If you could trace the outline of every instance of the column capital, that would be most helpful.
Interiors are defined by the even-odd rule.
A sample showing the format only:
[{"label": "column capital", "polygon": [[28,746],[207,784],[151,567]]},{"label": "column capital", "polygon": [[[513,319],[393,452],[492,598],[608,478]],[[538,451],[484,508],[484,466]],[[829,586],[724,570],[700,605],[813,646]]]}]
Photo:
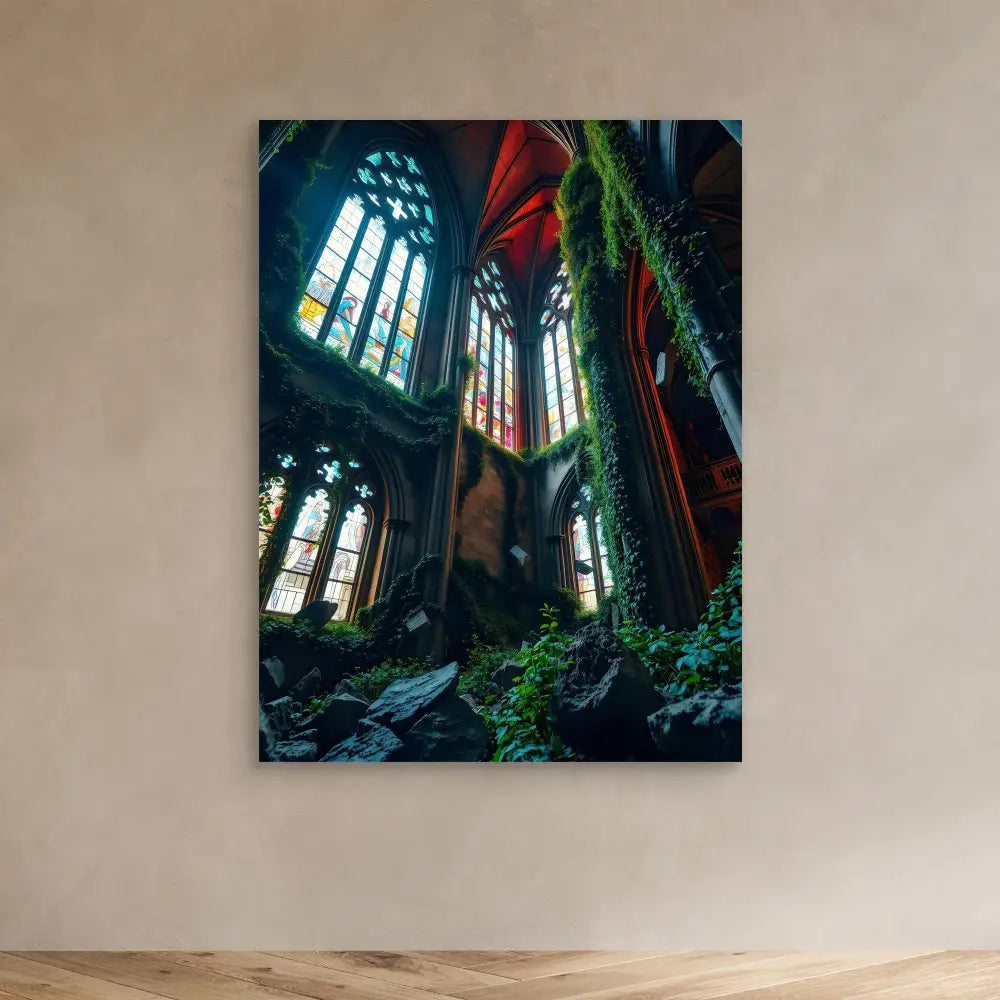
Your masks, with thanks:
[{"label": "column capital", "polygon": [[390,517],[384,522],[384,526],[390,530],[400,532],[404,531],[409,527],[410,523],[409,521],[402,518],[396,518]]},{"label": "column capital", "polygon": [[471,266],[467,264],[457,264],[452,269],[452,275],[456,277],[467,277],[471,278],[475,273],[475,269]]}]

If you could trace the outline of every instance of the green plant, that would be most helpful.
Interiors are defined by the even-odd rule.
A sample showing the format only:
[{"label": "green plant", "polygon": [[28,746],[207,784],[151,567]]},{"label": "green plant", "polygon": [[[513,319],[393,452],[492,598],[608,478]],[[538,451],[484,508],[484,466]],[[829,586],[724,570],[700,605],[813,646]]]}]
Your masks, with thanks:
[{"label": "green plant", "polygon": [[515,650],[492,645],[477,645],[469,653],[466,665],[460,672],[458,687],[458,694],[471,694],[482,706],[487,707],[496,702],[499,696],[497,689],[492,680],[493,673],[506,661],[518,658]]},{"label": "green plant", "polygon": [[497,761],[514,762],[540,761],[572,758],[572,751],[561,743],[549,724],[549,703],[553,694],[558,673],[569,665],[567,655],[572,637],[560,631],[556,609],[546,605],[542,609],[543,623],[540,638],[530,647],[517,655],[525,670],[517,683],[499,701],[493,713],[496,729],[497,748],[493,759]]},{"label": "green plant", "polygon": [[654,629],[640,623],[626,622],[617,632],[627,647],[634,651],[650,671],[656,681],[670,692],[679,694],[694,690],[716,688],[723,684],[738,681],[742,675],[742,543],[739,544],[732,566],[724,581],[713,591],[707,608],[696,628],[685,632],[667,632],[664,626]]},{"label": "green plant", "polygon": [[350,681],[361,696],[370,701],[377,699],[391,683],[397,680],[415,677],[433,670],[435,664],[427,657],[406,659],[386,659],[367,670],[350,677]]}]

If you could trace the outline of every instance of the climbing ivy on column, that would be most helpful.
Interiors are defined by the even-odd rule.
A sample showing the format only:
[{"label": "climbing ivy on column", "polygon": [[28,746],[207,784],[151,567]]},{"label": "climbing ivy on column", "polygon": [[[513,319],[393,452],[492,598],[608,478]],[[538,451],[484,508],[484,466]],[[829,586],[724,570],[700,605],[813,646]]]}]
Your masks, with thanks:
[{"label": "climbing ivy on column", "polygon": [[561,223],[561,249],[571,275],[574,300],[574,332],[579,347],[578,362],[585,375],[590,393],[590,414],[585,445],[595,500],[602,510],[605,539],[615,583],[615,594],[626,619],[648,620],[650,613],[643,544],[644,534],[632,491],[636,486],[624,467],[628,438],[636,439],[637,429],[621,371],[623,342],[621,315],[623,281],[608,251],[608,241],[602,213],[603,190],[600,178],[588,158],[575,161],[563,177],[555,207]]},{"label": "climbing ivy on column", "polygon": [[[686,367],[691,384],[701,396],[709,396],[693,317],[693,297],[691,277],[703,259],[705,234],[688,226],[693,210],[689,200],[666,204],[650,190],[644,178],[642,150],[630,134],[625,122],[601,120],[584,123],[590,159],[602,182],[601,219],[607,247],[608,262],[616,269],[624,269],[632,249],[639,249],[654,275],[661,293],[664,310],[674,327],[673,340]],[[733,330],[700,333],[701,338],[725,342],[733,336]]]}]

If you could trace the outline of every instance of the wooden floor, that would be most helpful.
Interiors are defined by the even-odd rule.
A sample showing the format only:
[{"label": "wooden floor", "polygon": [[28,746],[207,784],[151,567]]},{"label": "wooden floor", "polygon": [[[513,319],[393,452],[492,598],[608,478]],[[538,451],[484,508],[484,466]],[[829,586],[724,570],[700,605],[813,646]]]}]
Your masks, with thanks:
[{"label": "wooden floor", "polygon": [[163,997],[179,1000],[296,1000],[299,996],[324,1000],[573,1000],[705,1000],[722,997],[737,1000],[939,1000],[1000,1000],[1000,952],[855,953],[716,952],[203,952],[34,952],[0,953],[0,1000],[152,1000]]}]

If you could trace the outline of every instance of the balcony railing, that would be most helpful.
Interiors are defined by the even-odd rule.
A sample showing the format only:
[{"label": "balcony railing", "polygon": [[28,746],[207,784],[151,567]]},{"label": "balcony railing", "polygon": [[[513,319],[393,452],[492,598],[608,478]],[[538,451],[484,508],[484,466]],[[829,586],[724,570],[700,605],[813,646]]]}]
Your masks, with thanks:
[{"label": "balcony railing", "polygon": [[742,486],[742,466],[737,458],[729,458],[692,470],[685,475],[684,479],[690,503],[694,503],[720,496],[730,495],[740,491]]}]

